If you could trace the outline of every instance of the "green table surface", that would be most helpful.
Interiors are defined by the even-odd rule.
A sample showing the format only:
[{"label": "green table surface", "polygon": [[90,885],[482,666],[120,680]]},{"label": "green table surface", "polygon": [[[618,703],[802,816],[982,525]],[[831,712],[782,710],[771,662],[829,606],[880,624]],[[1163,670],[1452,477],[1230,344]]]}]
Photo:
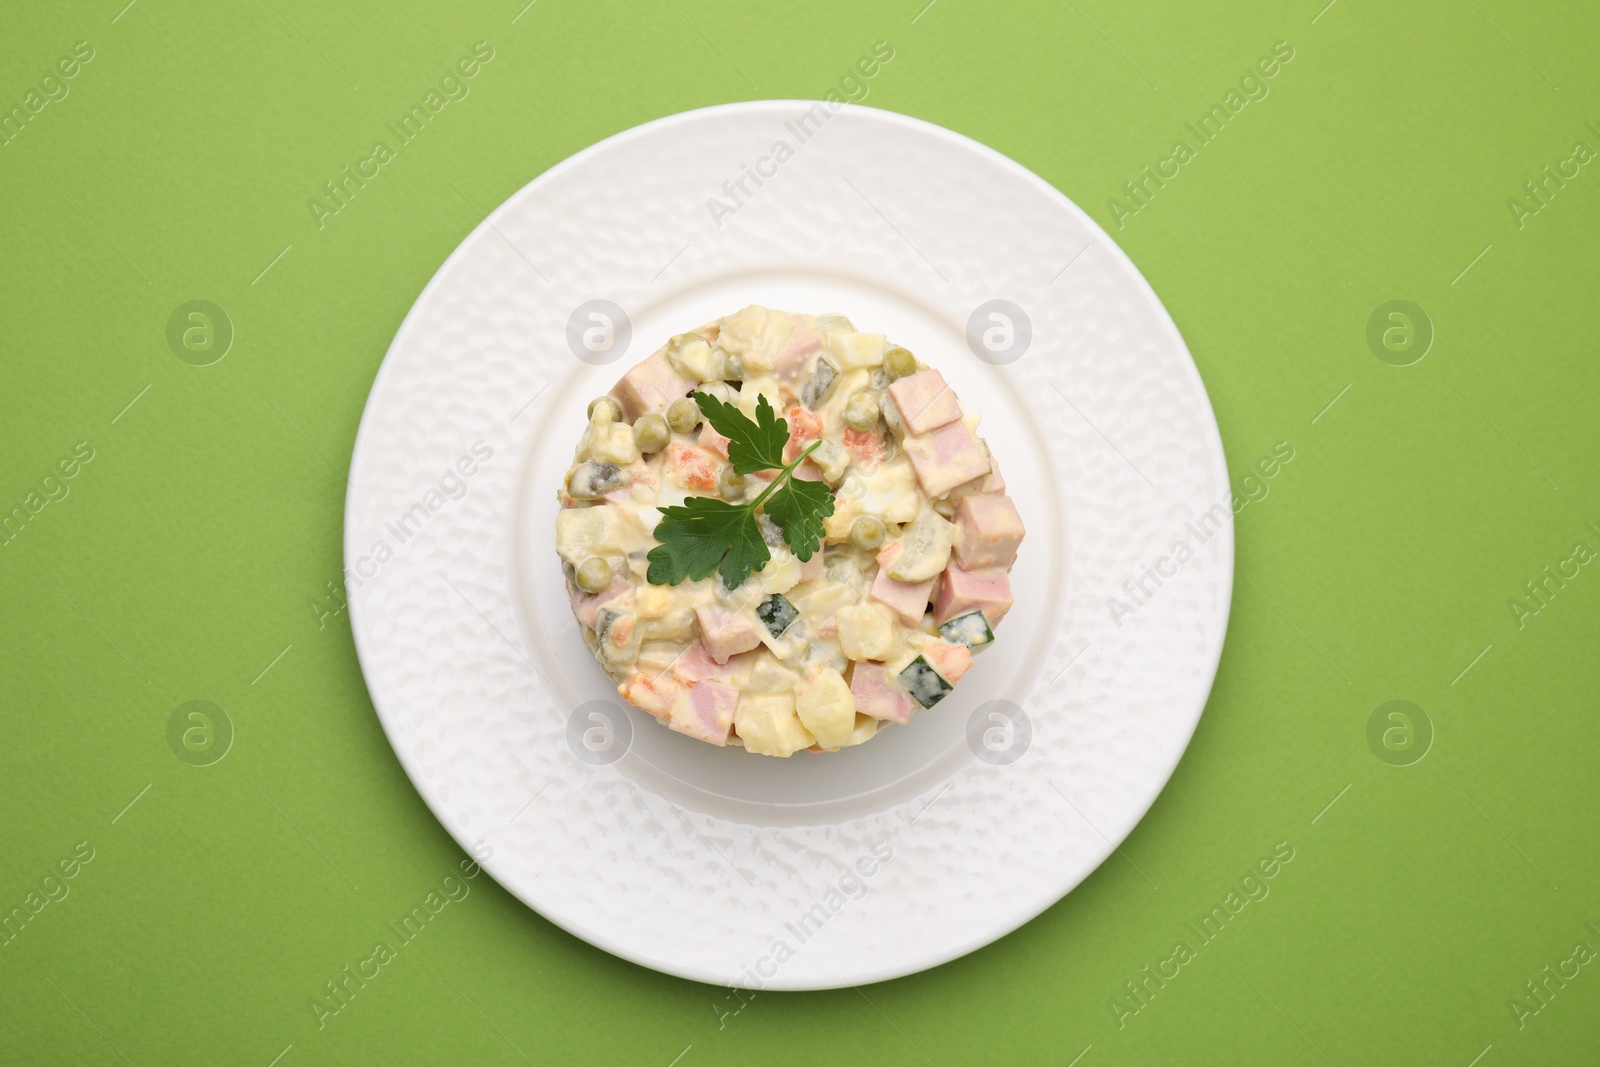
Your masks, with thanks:
[{"label": "green table surface", "polygon": [[[11,0],[0,19],[0,511],[4,737],[0,744],[0,1061],[7,1064],[630,1063],[954,1063],[1591,1064],[1600,1059],[1600,790],[1596,784],[1600,521],[1594,316],[1600,191],[1600,8],[1484,0],[979,4],[971,0],[763,5],[706,0],[315,4],[300,0],[113,0],[30,6]],[[465,859],[402,774],[371,708],[339,596],[345,471],[362,407],[390,340],[421,288],[487,209],[577,150],[648,119],[733,99],[822,97],[830,91],[949,126],[1023,162],[1091,212],[1146,274],[1191,346],[1215,407],[1239,498],[1234,612],[1214,691],[1186,756],[1148,816],[1100,871],[1022,930],[945,967],[877,986],[813,994],[735,993],[650,972],[570,937],[482,876],[344,1003],[327,989]],[[307,205],[478,42],[494,53],[426,131],[332,218]],[[168,343],[168,319],[196,299],[213,302],[216,333]],[[894,59],[859,84],[849,72],[881,40]],[[221,708],[208,737],[179,707],[199,699]],[[1283,442],[1295,457],[1265,480],[1252,473]],[[1199,936],[1202,916],[1237,906],[1221,935]],[[1246,878],[1277,849],[1273,879]]]}]

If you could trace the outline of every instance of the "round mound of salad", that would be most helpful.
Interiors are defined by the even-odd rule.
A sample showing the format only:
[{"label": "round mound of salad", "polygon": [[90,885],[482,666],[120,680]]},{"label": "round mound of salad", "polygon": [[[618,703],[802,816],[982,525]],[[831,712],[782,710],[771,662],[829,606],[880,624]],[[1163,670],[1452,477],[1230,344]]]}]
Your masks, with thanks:
[{"label": "round mound of salad", "polygon": [[769,756],[834,751],[870,740],[885,724],[902,724],[947,696],[989,645],[1012,602],[1009,574],[1026,531],[994,458],[978,431],[979,414],[960,400],[940,372],[880,334],[860,331],[843,315],[802,315],[753,306],[672,338],[589,405],[586,426],[558,496],[557,545],[573,611],[585,640],[623,698],[672,729],[699,740]]}]

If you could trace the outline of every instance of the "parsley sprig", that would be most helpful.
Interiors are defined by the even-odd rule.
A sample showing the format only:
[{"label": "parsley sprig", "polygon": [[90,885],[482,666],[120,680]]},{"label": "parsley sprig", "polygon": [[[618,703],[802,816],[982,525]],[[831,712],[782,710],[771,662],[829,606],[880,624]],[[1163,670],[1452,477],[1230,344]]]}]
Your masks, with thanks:
[{"label": "parsley sprig", "polygon": [[782,529],[784,541],[800,561],[808,561],[818,549],[824,532],[823,520],[834,513],[834,501],[825,483],[794,478],[793,472],[821,442],[812,442],[790,463],[782,457],[790,436],[787,421],[778,417],[764,395],[758,398],[755,421],[737,408],[701,391],[692,395],[710,426],[729,441],[729,463],[742,476],[773,469],[780,471],[757,497],[741,505],[710,497],[688,497],[683,504],[662,508],[663,518],[653,532],[660,544],[649,552],[648,582],[658,585],[677,585],[687,578],[699,580],[719,571],[728,590],[740,587],[753,571],[760,571],[771,558],[756,517],[761,510]]}]

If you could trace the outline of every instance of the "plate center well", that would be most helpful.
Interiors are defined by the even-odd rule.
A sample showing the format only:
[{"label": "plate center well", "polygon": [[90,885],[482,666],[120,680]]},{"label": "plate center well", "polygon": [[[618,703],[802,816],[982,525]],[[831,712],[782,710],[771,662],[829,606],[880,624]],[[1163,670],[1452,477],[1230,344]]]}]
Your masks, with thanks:
[{"label": "plate center well", "polygon": [[[549,386],[548,421],[532,437],[522,463],[511,537],[515,608],[528,656],[548,681],[556,708],[570,715],[588,700],[611,699],[630,716],[631,739],[616,768],[692,810],[757,824],[822,824],[907,802],[977,760],[967,742],[969,721],[989,701],[1006,700],[1025,707],[1062,619],[1069,554],[1062,491],[1038,422],[1025,401],[1026,380],[1018,370],[980,361],[967,346],[966,323],[881,280],[789,268],[699,279],[665,291],[637,308],[627,308],[633,336],[628,350],[612,364],[596,368],[569,356],[566,372]],[[588,400],[607,391],[622,373],[677,333],[753,304],[802,313],[843,313],[862,330],[885,333],[943,373],[959,395],[983,414],[979,432],[989,442],[1029,531],[1011,576],[1015,602],[992,647],[978,656],[971,672],[945,701],[918,713],[908,726],[888,726],[866,744],[829,754],[802,752],[781,760],[709,745],[675,733],[621,699],[587,647],[570,612],[554,545],[555,495],[582,431]],[[565,350],[565,336],[552,336],[535,343]]]}]

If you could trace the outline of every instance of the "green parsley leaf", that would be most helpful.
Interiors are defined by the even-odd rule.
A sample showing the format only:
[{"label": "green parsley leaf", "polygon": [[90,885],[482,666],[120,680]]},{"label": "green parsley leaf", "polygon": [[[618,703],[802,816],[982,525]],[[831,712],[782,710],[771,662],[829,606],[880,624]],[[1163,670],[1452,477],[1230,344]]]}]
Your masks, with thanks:
[{"label": "green parsley leaf", "polygon": [[701,580],[718,571],[727,589],[736,589],[772,558],[756,518],[762,509],[782,530],[785,543],[803,563],[818,552],[824,533],[823,519],[833,514],[834,502],[826,483],[794,479],[793,472],[816,447],[815,441],[787,464],[782,457],[790,436],[786,420],[778,418],[765,396],[758,397],[756,419],[704,392],[692,394],[711,427],[729,440],[729,459],[734,470],[743,475],[776,468],[779,472],[756,498],[744,504],[733,504],[712,497],[687,497],[683,504],[661,508],[663,518],[653,532],[659,544],[648,553],[647,580],[654,585],[677,585],[686,579]]},{"label": "green parsley leaf", "polygon": [[783,450],[790,436],[786,420],[778,418],[765,396],[758,396],[756,418],[754,422],[738,408],[704,392],[697,392],[692,395],[709,424],[720,434],[729,439],[729,458],[735,472],[747,475],[758,471],[784,468]]},{"label": "green parsley leaf", "polygon": [[834,502],[826,484],[819,481],[802,480],[791,476],[765,502],[765,513],[782,527],[785,542],[801,562],[808,561],[819,548],[824,534],[823,519],[833,514]]},{"label": "green parsley leaf", "polygon": [[757,524],[755,508],[706,497],[688,497],[683,505],[661,508],[664,517],[653,533],[661,543],[649,552],[648,582],[657,585],[676,585],[688,578],[700,580],[719,570],[727,587],[732,590],[742,584],[752,571],[759,570],[770,560],[770,553]]}]

